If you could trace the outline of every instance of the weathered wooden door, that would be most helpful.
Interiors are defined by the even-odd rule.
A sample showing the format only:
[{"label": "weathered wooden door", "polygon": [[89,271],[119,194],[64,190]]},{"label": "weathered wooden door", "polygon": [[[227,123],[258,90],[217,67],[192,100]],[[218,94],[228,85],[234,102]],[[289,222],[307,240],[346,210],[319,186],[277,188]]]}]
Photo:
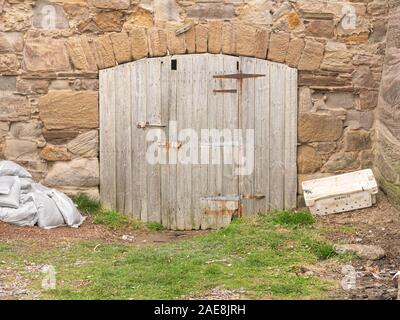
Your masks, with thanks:
[{"label": "weathered wooden door", "polygon": [[111,207],[141,220],[159,222],[171,229],[182,230],[217,228],[229,224],[233,215],[249,215],[277,209],[292,208],[296,206],[297,181],[296,159],[297,137],[297,71],[286,66],[258,59],[206,54],[174,56],[141,60],[100,72],[100,128],[101,196],[103,201]]}]

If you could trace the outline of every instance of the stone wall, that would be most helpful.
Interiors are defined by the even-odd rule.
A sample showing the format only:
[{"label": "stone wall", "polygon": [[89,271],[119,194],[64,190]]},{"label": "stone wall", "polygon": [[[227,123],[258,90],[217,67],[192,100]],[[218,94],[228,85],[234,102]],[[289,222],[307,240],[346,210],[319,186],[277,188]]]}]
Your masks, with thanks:
[{"label": "stone wall", "polygon": [[[299,70],[299,143],[298,160],[300,180],[329,175],[372,166],[374,111],[377,104],[384,54],[388,5],[387,0],[324,1],[320,0],[224,0],[153,0],[37,0],[0,0],[0,157],[20,162],[46,184],[74,193],[83,191],[92,194],[98,194],[98,70],[146,57],[163,56],[167,54],[202,53],[208,52],[257,57],[286,64]],[[177,36],[176,29],[191,24],[189,31]]]},{"label": "stone wall", "polygon": [[376,162],[375,171],[382,188],[397,205],[400,205],[400,107],[400,1],[393,1],[391,10],[387,36],[387,48],[378,106],[376,113],[376,141],[374,149]]}]

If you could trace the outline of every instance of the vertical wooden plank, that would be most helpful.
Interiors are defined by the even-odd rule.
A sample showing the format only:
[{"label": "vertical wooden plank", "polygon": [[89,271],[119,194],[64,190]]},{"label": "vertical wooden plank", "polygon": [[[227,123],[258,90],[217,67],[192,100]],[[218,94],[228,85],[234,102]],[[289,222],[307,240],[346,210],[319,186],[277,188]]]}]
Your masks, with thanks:
[{"label": "vertical wooden plank", "polygon": [[[161,75],[160,79],[161,85],[161,122],[167,126],[165,129],[165,141],[161,141],[167,145],[169,139],[169,113],[170,109],[169,98],[170,91],[169,93],[170,79],[171,61],[170,57],[165,57],[160,59],[161,63]],[[170,183],[170,166],[168,163],[169,152],[169,148],[165,147],[162,151],[166,161],[167,162],[161,165],[161,219],[162,223],[166,228],[170,228],[170,218],[169,220],[171,202],[170,199],[170,191],[173,187]]]},{"label": "vertical wooden plank", "polygon": [[[234,153],[236,148],[234,144],[235,144],[234,130],[238,128],[239,122],[238,99],[238,93],[222,93],[223,99],[223,104],[221,112],[222,114],[222,123],[221,128],[226,129],[230,134],[229,140],[224,142],[231,144],[221,149],[223,162],[222,163],[223,168],[222,177],[222,196],[239,196],[239,177],[235,174]],[[239,60],[237,57],[224,56],[223,67],[223,74],[234,74],[238,72],[237,67]],[[238,89],[238,82],[234,79],[226,79],[221,83],[222,87],[220,89],[230,90],[233,89]]]},{"label": "vertical wooden plank", "polygon": [[255,209],[254,209],[255,213],[266,213],[269,209],[269,186],[270,182],[269,169],[269,146],[270,142],[269,135],[269,98],[270,94],[269,81],[269,74],[268,61],[256,59],[255,64],[255,73],[265,75],[264,77],[257,78],[255,81],[255,149],[255,168],[254,185],[255,193],[265,197],[263,198],[254,200]]},{"label": "vertical wooden plank", "polygon": [[[182,126],[182,129],[186,129],[193,130],[195,119],[193,112],[193,75],[194,63],[198,61],[191,55],[185,55],[185,78],[186,82],[184,98],[184,108],[185,108]],[[182,182],[182,186],[185,185],[187,192],[185,202],[189,202],[184,206],[185,230],[194,230],[194,217],[195,215],[194,210],[195,210],[193,202],[192,190],[195,183],[192,179],[192,169],[197,160],[192,157],[189,164],[184,164],[184,179]],[[194,140],[198,137],[191,135],[193,136],[187,137],[192,142],[191,151],[194,151],[195,146],[198,141]],[[197,132],[192,131],[193,134],[196,134]],[[187,184],[191,185],[188,188]],[[195,153],[192,154],[195,156]]]},{"label": "vertical wooden plank", "polygon": [[[237,92],[235,93],[223,93],[222,124],[221,128],[223,128],[230,135],[226,137],[225,142],[227,145],[221,148],[223,162],[221,163],[222,167],[222,195],[228,197],[234,198],[239,196],[239,177],[235,171],[235,152],[238,152],[234,134],[236,128],[237,130],[239,123],[239,118],[238,101],[239,97]],[[238,72],[239,58],[228,56],[223,56],[223,74],[234,74]],[[225,79],[222,83],[221,89],[230,90],[234,89],[238,90],[238,81],[234,79]],[[218,222],[220,226],[224,226],[229,225],[231,218],[230,214],[222,214]],[[227,202],[223,204],[225,209],[233,210],[235,203]],[[238,206],[237,210],[241,209]],[[231,210],[230,213],[234,213]]]},{"label": "vertical wooden plank", "polygon": [[285,86],[286,90],[285,105],[285,209],[294,209],[297,205],[297,160],[296,162],[297,154],[297,70],[290,68],[286,68],[286,73]]},{"label": "vertical wooden plank", "polygon": [[[161,84],[160,80],[161,74],[161,58],[154,58],[152,59],[147,59],[146,62],[147,83],[145,87],[147,99],[147,121],[150,125],[146,130],[146,137],[150,129],[151,130],[164,130],[160,127],[154,127],[151,125],[157,125],[159,126],[164,125],[161,121]],[[151,164],[145,159],[147,167],[147,221],[161,223],[161,175],[160,164]],[[155,142],[153,141],[147,143],[147,147],[148,147]],[[158,151],[160,153],[160,147]]]},{"label": "vertical wooden plank", "polygon": [[207,197],[207,184],[208,164],[201,164],[201,151],[203,150],[205,141],[202,140],[201,135],[201,130],[207,128],[207,107],[208,85],[208,64],[207,55],[193,55],[193,102],[191,111],[193,115],[192,120],[193,128],[198,134],[200,143],[198,164],[192,165],[192,193],[193,229],[200,230],[202,217],[202,204],[201,199]]},{"label": "vertical wooden plank", "polygon": [[131,156],[132,160],[131,183],[131,187],[132,217],[139,220],[141,219],[142,198],[141,197],[141,164],[139,159],[140,151],[140,142],[139,138],[141,134],[141,129],[137,128],[137,123],[143,121],[140,117],[140,108],[146,107],[143,104],[139,105],[140,99],[139,95],[140,93],[140,84],[138,78],[138,63],[131,63],[127,65],[130,70],[131,93],[130,102],[131,116],[130,114],[131,124]]},{"label": "vertical wooden plank", "polygon": [[270,85],[271,89],[270,100],[270,162],[270,201],[272,210],[280,210],[284,208],[284,129],[285,119],[284,121],[285,81],[285,71],[281,65],[274,63],[270,63]]},{"label": "vertical wooden plank", "polygon": [[[217,145],[221,140],[220,134],[224,124],[223,121],[223,116],[224,98],[222,94],[214,93],[214,89],[222,88],[224,79],[214,79],[214,76],[224,74],[224,61],[222,55],[218,55],[206,54],[208,67],[207,72],[207,85],[208,89],[207,104],[207,128],[209,131],[209,136],[204,142],[208,147],[209,153],[207,177],[207,183],[204,187],[206,191],[206,197],[212,197],[223,196],[222,192],[223,188],[222,180],[223,180],[222,150],[224,149]],[[202,214],[202,229],[213,228],[218,228],[220,216],[214,214],[208,215]]]},{"label": "vertical wooden plank", "polygon": [[[255,79],[250,78],[243,81],[241,85],[242,87],[240,111],[240,128],[242,131],[243,142],[242,155],[246,158],[246,162],[253,161],[252,166],[254,170],[254,154],[249,154],[246,146],[250,143],[247,138],[246,130],[255,130]],[[244,215],[254,215],[254,199],[246,198],[255,194],[254,183],[255,172],[253,171],[239,177],[239,188],[240,192],[243,196],[242,204],[243,204]],[[255,66],[254,59],[245,57],[241,58],[241,72],[248,74],[255,74]]]},{"label": "vertical wooden plank", "polygon": [[118,212],[123,212],[124,207],[124,203],[125,197],[124,190],[126,178],[125,177],[125,168],[124,157],[125,143],[123,137],[124,128],[122,128],[123,122],[123,116],[125,109],[123,105],[122,100],[125,94],[125,84],[121,80],[123,74],[122,67],[119,66],[111,69],[115,76],[113,84],[114,89],[115,93],[115,126],[116,134],[115,138],[116,148],[116,164],[115,168],[116,176],[116,208]]},{"label": "vertical wooden plank", "polygon": [[124,115],[124,127],[123,131],[124,131],[125,144],[126,148],[124,154],[124,161],[126,169],[125,186],[125,193],[124,212],[130,216],[133,216],[132,197],[133,192],[132,187],[132,166],[134,159],[132,156],[132,128],[133,126],[131,121],[132,115],[132,109],[131,104],[132,98],[131,69],[129,65],[124,65],[123,74],[123,78],[126,82],[126,90],[122,102],[126,111]]},{"label": "vertical wooden plank", "polygon": [[[168,223],[171,229],[176,230],[178,229],[177,220],[177,213],[178,209],[177,200],[177,160],[178,152],[177,148],[171,147],[170,146],[168,156],[169,160],[168,171],[169,184],[168,191],[169,204],[168,211]],[[170,122],[168,128],[168,140],[170,144],[178,144],[177,129],[177,122],[178,118],[177,113],[177,99],[178,77],[178,70],[172,70],[172,61],[177,61],[177,57],[173,56],[172,55],[171,60],[169,77],[168,94],[169,118]]]},{"label": "vertical wooden plank", "polygon": [[106,206],[115,210],[116,204],[116,156],[115,133],[115,91],[113,86],[115,79],[113,70],[102,70],[100,73],[100,151],[100,169],[101,199]]},{"label": "vertical wooden plank", "polygon": [[124,65],[113,68],[115,75],[114,89],[116,94],[115,104],[116,124],[116,170],[115,168],[116,176],[117,210],[126,214],[132,215],[131,207],[132,203],[130,198],[131,188],[131,127],[132,127],[130,119],[130,73],[129,67]]},{"label": "vertical wooden plank", "polygon": [[189,138],[184,136],[182,130],[189,128],[193,124],[191,123],[192,103],[192,55],[178,56],[178,68],[177,73],[178,77],[177,82],[177,99],[178,139],[182,146],[178,152],[177,181],[177,226],[178,230],[191,230],[191,216],[192,200],[191,195],[192,193],[191,164],[182,163],[182,160],[186,155]]},{"label": "vertical wooden plank", "polygon": [[147,99],[149,98],[147,95],[147,87],[148,83],[147,78],[148,77],[146,63],[147,65],[147,60],[140,60],[135,62],[135,70],[136,68],[134,85],[135,89],[135,95],[137,107],[137,122],[133,124],[136,128],[135,132],[136,148],[137,152],[135,157],[138,162],[138,171],[139,169],[138,179],[136,183],[137,192],[136,193],[139,204],[140,219],[145,222],[149,221],[148,218],[148,199],[147,194],[148,188],[147,173],[148,167],[146,159],[147,144],[146,139],[146,130],[137,128],[137,124],[140,123],[147,122]]}]

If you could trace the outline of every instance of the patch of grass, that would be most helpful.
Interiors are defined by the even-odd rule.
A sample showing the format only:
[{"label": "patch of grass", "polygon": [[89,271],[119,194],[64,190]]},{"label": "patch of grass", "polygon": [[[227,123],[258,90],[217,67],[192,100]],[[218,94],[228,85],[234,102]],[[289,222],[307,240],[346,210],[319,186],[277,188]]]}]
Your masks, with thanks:
[{"label": "patch of grass", "polygon": [[80,211],[90,215],[94,216],[93,224],[103,225],[114,231],[119,230],[133,230],[142,229],[146,227],[144,223],[125,215],[115,211],[105,209],[102,205],[100,201],[91,198],[85,195],[79,195],[73,198],[73,200],[77,205]]},{"label": "patch of grass", "polygon": [[339,231],[342,233],[350,235],[354,235],[357,234],[358,230],[357,227],[350,225],[344,225],[339,227]]},{"label": "patch of grass", "polygon": [[110,229],[115,231],[120,230],[134,230],[143,229],[146,225],[140,221],[131,218],[118,212],[114,211],[102,211],[96,215],[93,223],[95,224],[108,226],[107,227]]},{"label": "patch of grass", "polygon": [[0,253],[5,253],[10,251],[11,250],[9,245],[0,242]]},{"label": "patch of grass", "polygon": [[150,222],[146,224],[146,225],[149,230],[156,231],[164,231],[165,229],[165,228],[162,224],[154,222]]},{"label": "patch of grass", "polygon": [[302,226],[311,225],[315,223],[315,219],[314,218],[310,213],[306,212],[301,212],[283,211],[285,212],[280,212],[273,215],[272,217],[272,221],[276,224],[281,225],[298,226]]},{"label": "patch of grass", "polygon": [[347,253],[336,254],[340,260],[341,261],[347,263],[352,263],[360,259],[355,253],[349,252],[345,252]]},{"label": "patch of grass", "polygon": [[102,205],[100,201],[95,199],[93,199],[85,195],[81,194],[73,198],[73,202],[77,205],[79,210],[84,213],[91,215],[95,215],[101,212],[102,210]]},{"label": "patch of grass", "polygon": [[[229,290],[244,289],[246,298],[255,299],[266,297],[287,299],[310,298],[323,298],[327,289],[332,285],[329,281],[315,276],[301,276],[294,271],[304,265],[315,264],[321,259],[331,257],[331,245],[323,240],[317,230],[297,223],[295,227],[283,228],[275,223],[277,217],[273,214],[257,217],[236,219],[228,228],[183,241],[158,245],[150,245],[141,247],[93,242],[60,243],[52,250],[27,255],[20,259],[21,266],[26,266],[26,261],[38,264],[50,264],[56,267],[57,275],[57,290],[44,293],[43,298],[50,299],[181,299],[205,294],[212,288],[220,287]],[[34,288],[40,288],[41,278],[33,275],[32,279]],[[106,221],[109,226],[115,222]],[[4,257],[0,250],[0,260]]]},{"label": "patch of grass", "polygon": [[321,260],[325,260],[331,258],[336,255],[335,251],[333,247],[333,244],[322,241],[315,240],[311,240],[307,242],[307,244],[311,249],[314,254]]}]

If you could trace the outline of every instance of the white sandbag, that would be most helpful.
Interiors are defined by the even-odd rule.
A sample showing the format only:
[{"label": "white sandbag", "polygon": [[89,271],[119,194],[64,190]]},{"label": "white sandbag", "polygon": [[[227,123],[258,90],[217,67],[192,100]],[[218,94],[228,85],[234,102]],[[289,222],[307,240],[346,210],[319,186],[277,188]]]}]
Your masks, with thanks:
[{"label": "white sandbag", "polygon": [[15,182],[15,178],[11,176],[3,176],[5,177],[0,177],[0,195],[7,195],[11,192],[12,186],[13,186]]},{"label": "white sandbag", "polygon": [[19,165],[11,161],[4,160],[6,161],[0,161],[0,176],[17,176],[21,178],[32,178],[32,175],[25,169]]},{"label": "white sandbag", "polygon": [[32,195],[31,193],[23,194],[21,192],[20,199],[20,206],[30,201],[33,201]]},{"label": "white sandbag", "polygon": [[21,226],[32,226],[37,225],[44,228],[53,228],[67,225],[71,227],[79,227],[85,220],[69,197],[62,193],[34,182],[30,173],[22,167],[15,163],[10,161],[0,161],[0,221]]},{"label": "white sandbag", "polygon": [[21,188],[21,197],[23,194],[27,194],[31,192],[32,192],[32,186],[33,180],[29,178],[20,178]]},{"label": "white sandbag", "polygon": [[19,177],[12,177],[14,181],[14,182],[10,191],[8,194],[0,194],[0,207],[4,207],[18,209],[20,204],[20,197],[21,185]]},{"label": "white sandbag", "polygon": [[54,191],[54,189],[49,188],[41,184],[37,183],[33,183],[32,182],[31,187],[32,192],[41,192],[51,196],[52,191]]},{"label": "white sandbag", "polygon": [[21,190],[27,190],[31,189],[32,185],[35,182],[30,178],[20,178],[21,188]]},{"label": "white sandbag", "polygon": [[71,199],[63,193],[56,190],[52,190],[51,197],[55,202],[62,215],[67,226],[74,227],[79,227],[83,223],[85,219],[80,213],[76,207]]},{"label": "white sandbag", "polygon": [[33,201],[28,201],[23,204],[17,209],[0,207],[0,221],[1,221],[19,226],[32,226],[36,225],[38,219],[36,206]]},{"label": "white sandbag", "polygon": [[40,192],[33,192],[31,194],[33,198],[38,213],[38,217],[37,226],[48,229],[65,226],[65,222],[63,217],[56,204],[49,196],[44,193]]}]

